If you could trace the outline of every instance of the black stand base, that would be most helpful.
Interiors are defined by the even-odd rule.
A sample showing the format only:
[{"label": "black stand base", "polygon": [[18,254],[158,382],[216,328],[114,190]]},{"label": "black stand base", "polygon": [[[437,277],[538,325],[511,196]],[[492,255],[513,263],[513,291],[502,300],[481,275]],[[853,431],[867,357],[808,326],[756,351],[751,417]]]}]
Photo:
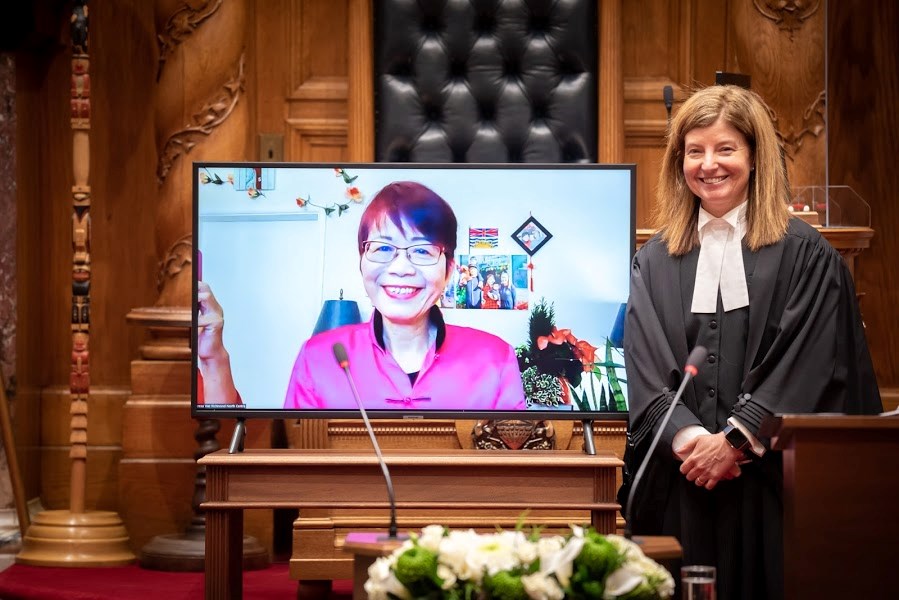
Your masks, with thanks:
[{"label": "black stand base", "polygon": [[[172,534],[156,536],[142,548],[139,561],[141,567],[154,570],[177,572],[199,572],[205,570],[205,530],[189,528],[184,534]],[[270,563],[268,553],[253,536],[243,536],[243,570],[256,570],[268,567]]]},{"label": "black stand base", "polygon": [[235,454],[244,451],[244,439],[246,431],[245,419],[238,417],[229,446],[228,454]]},{"label": "black stand base", "polygon": [[596,455],[595,442],[593,432],[593,420],[582,420],[583,427],[584,445],[584,452],[589,455]]}]

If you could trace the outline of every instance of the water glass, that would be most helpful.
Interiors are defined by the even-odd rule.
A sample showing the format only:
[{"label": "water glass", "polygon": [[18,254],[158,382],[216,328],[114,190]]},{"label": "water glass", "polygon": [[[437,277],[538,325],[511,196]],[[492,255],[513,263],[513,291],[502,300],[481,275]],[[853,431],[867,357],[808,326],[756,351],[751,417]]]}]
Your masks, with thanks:
[{"label": "water glass", "polygon": [[698,565],[690,565],[681,567],[682,600],[716,600],[716,570],[714,566]]}]

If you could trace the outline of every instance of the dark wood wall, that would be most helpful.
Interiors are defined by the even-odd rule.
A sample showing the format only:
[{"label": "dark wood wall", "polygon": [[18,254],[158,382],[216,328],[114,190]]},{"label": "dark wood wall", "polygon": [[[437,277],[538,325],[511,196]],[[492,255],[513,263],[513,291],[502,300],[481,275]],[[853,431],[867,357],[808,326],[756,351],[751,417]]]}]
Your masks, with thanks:
[{"label": "dark wood wall", "polygon": [[831,0],[829,7],[828,48],[830,115],[828,160],[831,184],[851,186],[871,207],[871,226],[876,232],[869,250],[859,254],[856,275],[857,292],[863,294],[861,305],[866,326],[866,332],[885,406],[894,409],[899,401],[899,318],[895,315],[899,301],[899,237],[895,234],[899,223],[899,135],[899,4],[888,0],[862,4]]},{"label": "dark wood wall", "polygon": [[[796,161],[791,162],[792,176],[813,181],[826,156],[831,182],[849,184],[872,206],[873,245],[859,257],[856,274],[877,374],[889,404],[899,400],[899,328],[892,312],[899,298],[895,264],[899,256],[899,242],[892,231],[899,218],[896,198],[897,114],[897,9],[893,0],[874,0],[861,6],[834,0],[818,9],[788,41],[771,19],[752,11],[753,2],[731,0],[601,0],[614,4],[621,19],[621,65],[624,78],[624,161],[638,164],[638,227],[648,226],[666,119],[661,87],[673,84],[680,100],[690,86],[713,83],[715,70],[751,72],[761,91],[786,110],[812,105],[825,84],[823,65],[829,66],[829,145],[821,135],[808,136]],[[122,419],[131,389],[131,366],[147,333],[124,319],[133,308],[152,305],[157,298],[159,195],[155,174],[157,162],[157,28],[165,24],[155,12],[168,3],[121,0],[91,5],[91,118],[92,258],[91,387],[87,505],[120,510],[142,500],[120,490],[118,464],[122,454]],[[69,122],[70,55],[67,44],[67,15],[62,14],[57,45],[21,49],[16,55],[17,88],[18,244],[17,440],[29,497],[42,494],[45,506],[58,509],[67,505],[68,481],[70,331],[72,138]],[[340,161],[348,158],[348,82],[354,50],[347,42],[348,21],[358,11],[360,0],[235,0],[246,3],[247,77],[241,101],[249,108],[249,148],[244,156],[227,156],[231,160],[258,159],[257,134],[283,134],[285,161]],[[182,489],[152,525],[164,534],[187,522],[192,480],[192,424],[186,407],[182,419],[161,421],[164,432],[181,440],[161,463],[181,465],[171,489]],[[209,41],[209,53],[234,42],[226,37]],[[774,80],[766,75],[772,66],[795,75]],[[133,536],[138,547],[152,532],[145,529]],[[133,428],[160,426],[143,420]],[[801,162],[819,152],[821,160]]]}]

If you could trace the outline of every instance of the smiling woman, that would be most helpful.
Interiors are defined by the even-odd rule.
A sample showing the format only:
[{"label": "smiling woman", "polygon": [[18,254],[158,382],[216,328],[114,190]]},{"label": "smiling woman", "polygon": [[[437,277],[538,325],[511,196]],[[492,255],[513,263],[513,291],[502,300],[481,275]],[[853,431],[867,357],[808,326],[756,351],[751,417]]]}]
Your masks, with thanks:
[{"label": "smiling woman", "polygon": [[[843,259],[814,228],[787,213],[789,190],[772,119],[760,96],[732,85],[701,89],[684,102],[671,124],[658,188],[659,230],[633,257],[624,349],[630,408],[625,483],[658,439],[658,449],[648,457],[646,485],[633,499],[628,524],[633,533],[676,536],[682,542],[684,564],[716,566],[718,597],[732,599],[783,598],[783,520],[782,457],[767,450],[759,429],[764,417],[777,413],[845,412],[874,414],[882,410],[852,281]],[[687,356],[697,345],[707,348],[708,356],[667,419],[663,419]],[[618,498],[629,497],[627,483]]]},{"label": "smiling woman", "polygon": [[686,182],[691,191],[698,197],[703,208],[712,215],[720,218],[746,200],[748,196],[749,174],[753,170],[751,149],[744,135],[731,124],[720,118],[710,126],[697,128],[687,132],[684,138],[685,149],[683,170]]},{"label": "smiling woman", "polygon": [[[447,286],[454,267],[457,221],[449,204],[429,188],[415,182],[393,182],[377,193],[362,216],[358,233],[360,268],[364,286],[374,308],[370,322],[338,328],[309,338],[297,356],[286,395],[284,408],[353,409],[356,404],[346,388],[345,376],[331,356],[334,344],[341,343],[348,349],[352,376],[364,384],[361,392],[366,409],[393,408],[522,410],[526,407],[517,360],[511,346],[497,336],[475,329],[445,324],[437,304]],[[458,393],[460,380],[467,383],[464,393]]]}]

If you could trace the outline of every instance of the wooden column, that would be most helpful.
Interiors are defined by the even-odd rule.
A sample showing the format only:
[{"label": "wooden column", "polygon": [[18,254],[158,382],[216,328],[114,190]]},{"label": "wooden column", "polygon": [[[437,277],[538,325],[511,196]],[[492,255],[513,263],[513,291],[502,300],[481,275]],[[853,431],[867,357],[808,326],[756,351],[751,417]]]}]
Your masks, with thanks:
[{"label": "wooden column", "polygon": [[600,163],[622,163],[624,158],[624,91],[622,61],[622,11],[621,0],[601,0],[599,18],[599,50],[598,133],[599,146],[598,157]]},{"label": "wooden column", "polygon": [[[141,566],[165,570],[203,570],[206,517],[198,509],[205,496],[205,470],[194,461],[219,447],[215,437],[221,423],[212,419],[194,423],[190,418],[191,368],[190,336],[193,256],[192,217],[193,161],[238,161],[250,159],[250,109],[245,92],[248,68],[247,49],[252,15],[248,0],[209,0],[187,3],[158,0],[155,5],[158,52],[155,118],[157,153],[157,183],[156,248],[159,261],[156,275],[158,295],[154,306],[133,308],[128,317],[128,322],[149,328],[150,337],[141,348],[141,356],[132,363],[132,395],[126,403],[123,416],[123,457],[120,463],[121,497],[134,499],[125,505],[125,519],[138,531],[137,542],[149,541],[142,549]],[[177,496],[185,500],[175,515],[161,515],[150,503]],[[252,568],[268,564],[267,552],[252,539]],[[186,532],[151,536],[165,526],[166,517],[173,526],[189,522]]]},{"label": "wooden column", "polygon": [[349,0],[348,22],[347,27],[348,46],[351,50],[348,56],[348,155],[350,162],[369,162],[374,160],[375,150],[374,95],[374,75],[373,58],[374,52],[372,36],[372,0]]}]

